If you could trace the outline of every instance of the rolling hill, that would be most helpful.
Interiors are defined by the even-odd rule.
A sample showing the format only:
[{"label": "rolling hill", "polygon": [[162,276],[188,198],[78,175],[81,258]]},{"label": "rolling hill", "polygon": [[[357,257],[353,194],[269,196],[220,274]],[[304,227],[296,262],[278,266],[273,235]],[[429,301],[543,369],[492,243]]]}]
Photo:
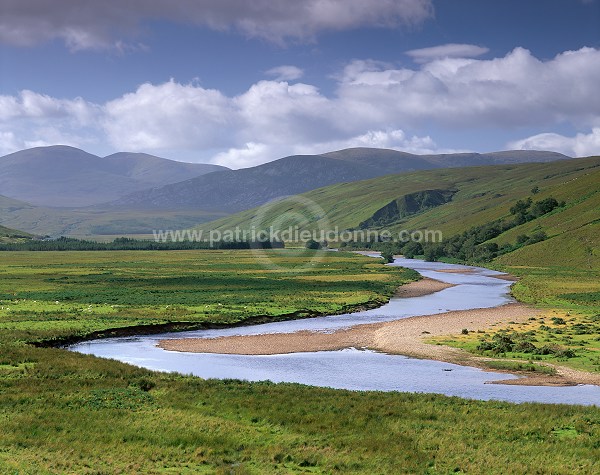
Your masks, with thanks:
[{"label": "rolling hill", "polygon": [[99,157],[66,145],[34,148],[17,152],[0,158],[0,194],[36,205],[55,207],[81,207],[110,201],[133,191],[173,183],[227,168],[215,165],[183,163],[139,153],[118,153],[105,157]]},{"label": "rolling hill", "polygon": [[558,153],[533,151],[511,151],[485,154],[467,153],[444,155],[415,155],[394,150],[363,148],[354,148],[318,155],[302,155],[290,156],[251,168],[224,171],[153,189],[133,193],[109,204],[114,208],[137,209],[202,209],[212,211],[217,210],[233,213],[260,205],[278,197],[298,194],[321,187],[338,183],[351,182],[409,171],[503,163],[544,162],[569,158]]},{"label": "rolling hill", "polygon": [[387,230],[397,237],[399,231],[427,229],[441,231],[445,238],[459,234],[472,227],[479,226],[510,215],[510,208],[519,200],[531,197],[536,200],[552,197],[565,202],[565,206],[539,218],[511,229],[492,240],[500,244],[514,243],[517,236],[543,230],[550,238],[545,241],[517,250],[525,262],[535,265],[547,259],[548,253],[560,252],[563,258],[597,264],[600,260],[599,248],[596,236],[600,235],[600,156],[551,162],[423,171],[389,176],[359,182],[334,185],[304,193],[301,200],[283,200],[198,226],[202,230],[265,229],[271,226],[281,229],[298,224],[300,216],[301,229],[341,230],[366,228]]}]

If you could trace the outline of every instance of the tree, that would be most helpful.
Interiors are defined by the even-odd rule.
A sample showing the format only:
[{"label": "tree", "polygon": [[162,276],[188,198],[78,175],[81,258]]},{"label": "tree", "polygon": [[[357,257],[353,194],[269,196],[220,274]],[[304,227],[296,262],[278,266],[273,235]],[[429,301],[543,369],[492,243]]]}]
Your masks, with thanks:
[{"label": "tree", "polygon": [[432,262],[443,256],[443,250],[441,246],[433,244],[431,244],[424,247],[424,252],[425,260],[429,262]]},{"label": "tree", "polygon": [[530,215],[534,218],[541,216],[550,212],[559,206],[558,202],[554,197],[550,197],[543,200],[536,202],[533,206],[531,210]]},{"label": "tree", "polygon": [[401,251],[405,258],[412,259],[417,255],[423,255],[423,250],[422,245],[417,241],[411,241],[404,246],[403,246]]},{"label": "tree", "polygon": [[531,206],[532,202],[531,198],[527,198],[527,200],[518,200],[515,204],[515,205],[510,208],[510,212],[512,215],[516,215],[525,213],[528,209]]},{"label": "tree", "polygon": [[390,263],[394,262],[394,257],[392,251],[388,250],[387,250],[381,252],[381,256],[384,260],[385,263]]},{"label": "tree", "polygon": [[308,249],[317,250],[321,248],[321,247],[320,243],[312,239],[311,239],[307,241],[305,247]]}]

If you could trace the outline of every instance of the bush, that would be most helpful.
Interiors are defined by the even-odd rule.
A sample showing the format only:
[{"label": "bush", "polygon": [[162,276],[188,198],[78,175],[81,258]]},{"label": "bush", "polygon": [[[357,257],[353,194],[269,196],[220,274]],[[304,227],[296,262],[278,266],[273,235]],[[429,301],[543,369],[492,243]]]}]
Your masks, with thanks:
[{"label": "bush", "polygon": [[526,340],[521,340],[517,342],[516,342],[514,346],[513,347],[513,351],[517,352],[526,353],[534,353],[537,349],[535,345],[532,343]]},{"label": "bush", "polygon": [[381,255],[384,260],[385,263],[390,263],[394,262],[394,257],[392,252],[388,250],[382,252]]},{"label": "bush", "polygon": [[320,243],[312,239],[311,239],[307,241],[305,247],[308,249],[317,250],[321,248],[321,247]]},{"label": "bush", "polygon": [[418,255],[423,255],[423,248],[420,242],[415,241],[411,241],[402,247],[401,251],[405,258],[411,259]]}]

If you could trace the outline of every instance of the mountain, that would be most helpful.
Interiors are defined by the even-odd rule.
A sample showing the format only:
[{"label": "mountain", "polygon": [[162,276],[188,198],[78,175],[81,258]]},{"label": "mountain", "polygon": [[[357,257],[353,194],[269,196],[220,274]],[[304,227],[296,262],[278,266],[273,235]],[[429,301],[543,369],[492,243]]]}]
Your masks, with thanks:
[{"label": "mountain", "polygon": [[377,162],[377,168],[386,169],[391,173],[398,173],[399,163],[400,160],[405,171],[411,171],[438,168],[447,168],[518,163],[524,163],[547,162],[571,158],[562,154],[555,152],[531,150],[519,150],[503,151],[479,154],[467,152],[463,153],[428,155],[417,155],[393,150],[366,148],[354,148],[321,154],[323,156],[363,165],[368,165],[373,162]]},{"label": "mountain", "polygon": [[0,194],[36,205],[55,207],[81,207],[111,201],[130,192],[177,182],[227,168],[215,165],[183,163],[139,153],[118,153],[105,157],[99,157],[66,145],[34,148],[17,152],[0,158]]},{"label": "mountain", "polygon": [[510,216],[510,209],[517,201],[531,198],[534,202],[552,197],[565,203],[564,207],[515,227],[490,240],[500,245],[515,243],[519,237],[544,231],[550,239],[523,247],[499,259],[508,262],[513,254],[519,256],[519,261],[533,266],[540,265],[551,256],[558,262],[568,262],[583,268],[590,262],[597,267],[600,263],[597,238],[600,233],[600,156],[543,163],[514,164],[454,169],[438,169],[393,175],[351,183],[337,184],[302,194],[300,199],[279,201],[261,208],[252,209],[215,221],[197,226],[201,230],[222,231],[240,229],[266,229],[273,226],[283,229],[297,224],[299,216],[303,219],[299,230],[354,230],[359,234],[367,228],[374,230],[386,230],[397,237],[402,230],[428,230],[440,231],[444,238],[455,236],[473,227],[487,224],[497,219]]},{"label": "mountain", "polygon": [[[53,185],[40,188],[46,195],[42,206],[29,203],[26,196],[20,200],[0,196],[0,225],[39,235],[68,235],[82,237],[93,235],[151,235],[153,230],[168,229],[184,229],[221,218],[238,210],[253,207],[280,196],[300,193],[332,183],[350,182],[407,170],[476,163],[546,160],[560,158],[565,163],[572,162],[567,157],[549,152],[501,152],[497,154],[466,154],[421,156],[383,149],[352,149],[311,156],[291,156],[250,169],[218,171],[171,185],[138,192],[112,203],[87,206],[91,200],[80,196],[88,192],[85,183],[96,183],[99,191],[91,196],[96,200],[105,193],[104,186],[112,193],[122,193],[122,187],[133,181],[129,192],[142,182],[148,182],[162,178],[175,180],[179,169],[186,173],[198,171],[198,165],[178,163],[143,154],[116,154],[102,159],[70,147],[52,147],[44,149],[33,149],[30,154],[56,152],[58,167],[47,167],[48,160],[38,159],[40,165],[31,170],[26,170],[29,182],[52,178]],[[0,173],[0,183],[14,186],[16,195],[35,195],[37,191],[24,185],[16,186]],[[85,173],[78,165],[77,159],[83,159],[89,170],[104,163],[110,172]],[[57,208],[49,207],[73,202],[76,198],[80,208]],[[20,155],[24,162],[35,164],[23,151]],[[58,190],[61,174],[65,174],[63,190]],[[55,172],[66,167],[75,169],[73,173]],[[73,182],[76,175],[83,184],[78,188]],[[367,217],[349,224],[354,227]],[[371,202],[371,197],[362,197],[365,203]],[[362,203],[356,203],[357,209],[361,209]],[[388,176],[377,180],[389,180]],[[115,191],[114,183],[120,184]],[[0,159],[0,167],[5,157]]]},{"label": "mountain", "polygon": [[312,189],[343,182],[352,182],[386,175],[418,170],[479,165],[502,164],[529,162],[544,162],[570,158],[554,152],[511,151],[487,154],[467,153],[444,155],[415,155],[394,150],[363,148],[355,148],[317,155],[294,155],[248,169],[220,171],[207,176],[201,176],[178,183],[132,193],[110,203],[110,207],[130,209],[198,209],[236,212],[260,205],[278,197],[302,193]]}]

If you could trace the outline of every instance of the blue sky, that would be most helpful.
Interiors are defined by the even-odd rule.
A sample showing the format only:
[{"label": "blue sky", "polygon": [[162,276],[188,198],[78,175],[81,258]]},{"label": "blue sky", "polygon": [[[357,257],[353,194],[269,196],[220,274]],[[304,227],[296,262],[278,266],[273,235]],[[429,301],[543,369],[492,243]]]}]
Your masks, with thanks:
[{"label": "blue sky", "polygon": [[254,165],[295,153],[317,153],[353,146],[387,147],[416,153],[449,152],[461,150],[490,151],[511,148],[551,149],[572,155],[600,155],[600,0],[304,0],[128,0],[100,2],[85,0],[27,1],[6,0],[0,7],[0,155],[34,146],[63,143],[102,155],[121,150],[142,151],[179,160],[220,163],[235,168]]}]

